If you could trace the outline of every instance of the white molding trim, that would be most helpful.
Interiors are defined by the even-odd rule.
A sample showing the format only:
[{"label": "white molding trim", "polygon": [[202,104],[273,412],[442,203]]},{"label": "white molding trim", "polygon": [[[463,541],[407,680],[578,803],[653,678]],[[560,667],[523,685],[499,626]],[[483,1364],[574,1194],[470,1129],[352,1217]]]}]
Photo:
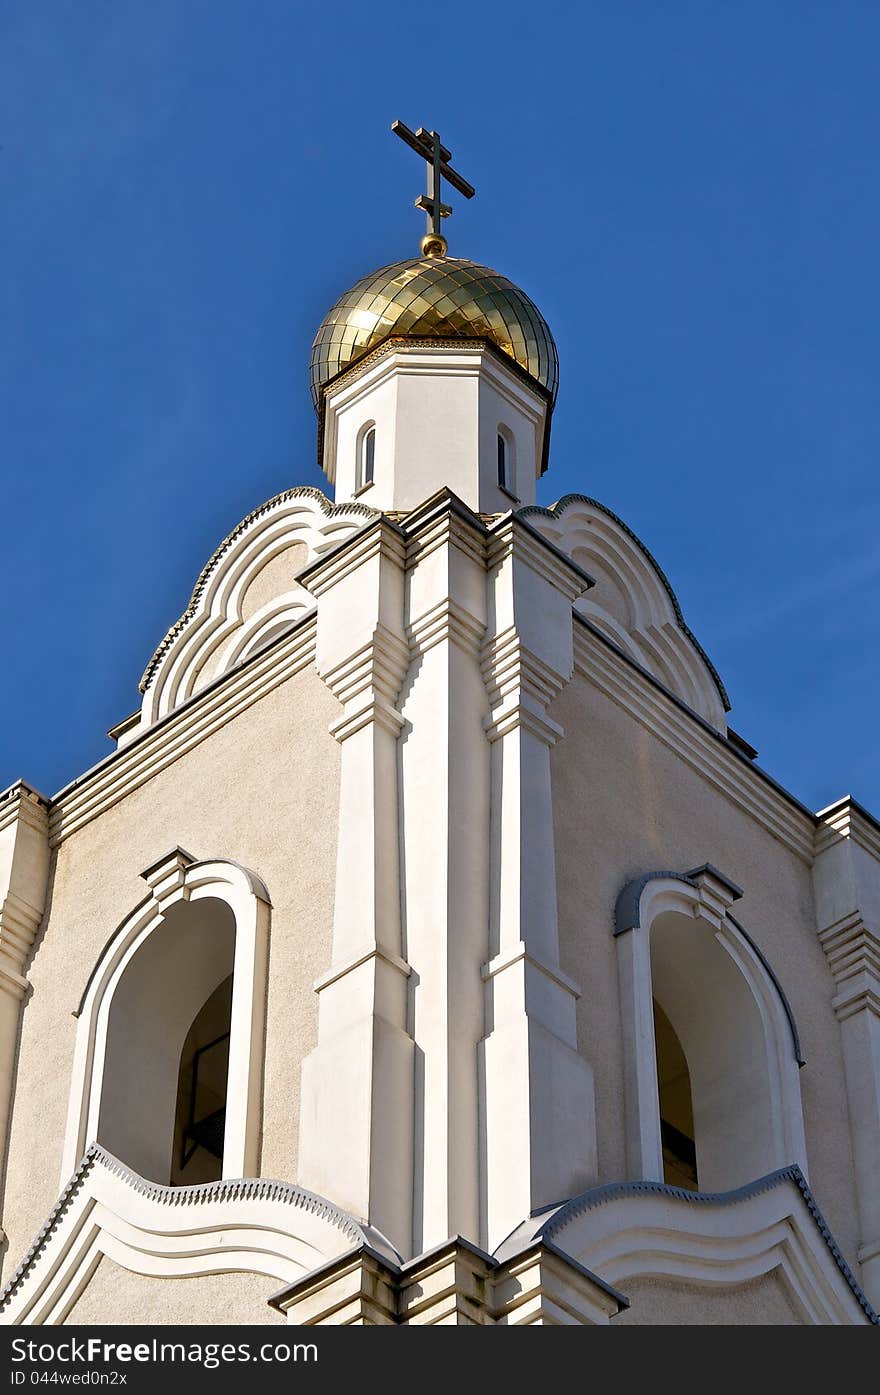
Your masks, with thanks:
[{"label": "white molding trim", "polygon": [[[533,497],[534,479],[540,474],[549,412],[546,397],[525,380],[517,365],[508,361],[493,345],[477,340],[437,340],[418,343],[389,341],[354,364],[326,387],[323,400],[323,438],[319,463],[338,496],[341,487],[352,488],[357,477],[351,466],[351,453],[369,419],[381,436],[398,441],[402,433],[399,400],[400,383],[413,379],[424,380],[424,391],[443,397],[455,381],[470,381],[481,388],[488,387],[528,428],[532,451],[531,472],[524,451],[521,462],[532,481],[528,496]],[[452,417],[459,430],[469,422],[474,428],[474,464],[478,465],[480,413],[475,409],[472,421],[460,404]],[[391,448],[381,465],[396,472],[406,460]],[[401,499],[386,489],[383,508],[401,508]],[[451,464],[452,475],[445,476],[463,496],[468,493]],[[482,493],[475,476],[473,496],[468,501],[479,508],[478,495]],[[357,418],[357,432],[353,435],[345,423]],[[498,503],[498,490],[491,490],[492,503]],[[393,398],[397,399],[390,413],[386,404]],[[405,506],[413,506],[417,501],[410,496]]]},{"label": "white molding trim", "polygon": [[680,708],[671,693],[667,695],[657,683],[645,681],[644,673],[586,619],[574,622],[574,656],[576,673],[590,681],[674,752],[682,761],[744,811],[809,866],[814,857],[815,817],[778,791],[772,780],[725,748],[723,742],[705,730],[697,716]]},{"label": "white molding trim", "polygon": [[880,862],[880,826],[875,818],[850,795],[846,795],[817,813],[818,826],[816,833],[816,856],[843,839],[849,839],[876,860]]},{"label": "white molding trim", "polygon": [[137,741],[113,754],[59,792],[50,805],[50,846],[54,847],[113,806],[265,696],[315,660],[316,618],[313,611],[289,634],[277,639],[270,647],[243,660],[239,668],[223,674],[199,694],[147,730]]},{"label": "white molding trim", "polygon": [[831,1003],[840,1023],[864,1009],[880,1018],[880,935],[866,924],[860,911],[852,911],[819,932],[819,939],[838,990]]},{"label": "white molding trim", "polygon": [[806,1145],[799,1077],[799,1052],[793,1020],[772,971],[729,911],[742,892],[712,867],[685,874],[670,872],[651,873],[625,886],[618,900],[616,929],[625,1069],[626,1150],[628,1170],[637,1178],[661,1182],[663,1174],[654,1029],[651,928],[659,916],[672,912],[689,920],[700,919],[742,977],[757,1008],[762,1028],[769,1122],[769,1167],[777,1168],[796,1163],[807,1176]]},{"label": "white molding trim", "polygon": [[877,1316],[841,1254],[799,1168],[790,1165],[727,1194],[692,1193],[651,1181],[600,1186],[523,1225],[495,1254],[504,1259],[530,1240],[548,1241],[625,1293],[628,1279],[653,1277],[713,1288],[733,1286],[778,1271],[805,1323],[840,1325],[877,1323]]},{"label": "white molding trim", "polygon": [[62,1182],[71,1175],[89,1144],[97,1138],[110,1010],[114,993],[131,961],[174,903],[209,898],[223,901],[231,908],[235,921],[234,971],[223,1166],[225,1177],[253,1175],[257,1171],[260,1137],[263,1065],[263,1039],[270,903],[265,885],[253,874],[235,863],[223,860],[197,862],[177,848],[142,873],[152,892],[121,924],[101,954],[84,994],[79,1013],[62,1168]]},{"label": "white molding trim", "polygon": [[102,1255],[138,1275],[163,1279],[236,1272],[258,1273],[278,1282],[290,1283],[358,1245],[367,1243],[393,1263],[398,1257],[384,1237],[317,1195],[288,1183],[265,1179],[236,1179],[190,1187],[162,1187],[145,1181],[100,1146],[90,1146],[31,1247],[0,1297],[0,1321],[5,1325],[62,1323],[90,1280]]},{"label": "white molding trim", "polygon": [[207,664],[214,663],[213,680],[280,632],[282,624],[295,624],[315,602],[291,575],[287,586],[245,622],[242,606],[251,583],[271,561],[300,543],[306,551],[297,573],[375,517],[374,511],[363,504],[332,505],[320,491],[305,486],[285,491],[247,516],[219,546],[199,576],[188,607],[162,640],[146,669],[140,684],[144,698],[139,726],[121,733],[119,741],[127,743],[194,694]]},{"label": "white molding trim", "polygon": [[659,680],[720,733],[726,733],[725,694],[717,674],[683,620],[678,602],[664,574],[642,542],[612,512],[585,496],[569,495],[548,509],[533,507],[520,512],[532,527],[596,578],[596,585],[586,598],[575,602],[575,609],[592,620]]},{"label": "white molding trim", "polygon": [[0,792],[0,833],[11,824],[27,824],[39,833],[45,833],[46,813],[48,799],[24,780],[18,780]]}]

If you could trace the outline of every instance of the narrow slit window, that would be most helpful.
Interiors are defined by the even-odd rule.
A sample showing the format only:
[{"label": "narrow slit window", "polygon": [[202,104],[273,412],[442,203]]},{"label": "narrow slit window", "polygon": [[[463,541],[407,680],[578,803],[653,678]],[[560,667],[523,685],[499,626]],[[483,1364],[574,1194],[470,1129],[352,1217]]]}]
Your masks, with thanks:
[{"label": "narrow slit window", "polygon": [[362,438],[358,473],[357,488],[362,489],[374,482],[376,431],[375,427],[371,426]]},{"label": "narrow slit window", "polygon": [[508,477],[508,453],[507,442],[502,434],[498,432],[497,439],[497,479],[499,487],[506,490],[510,488]]}]

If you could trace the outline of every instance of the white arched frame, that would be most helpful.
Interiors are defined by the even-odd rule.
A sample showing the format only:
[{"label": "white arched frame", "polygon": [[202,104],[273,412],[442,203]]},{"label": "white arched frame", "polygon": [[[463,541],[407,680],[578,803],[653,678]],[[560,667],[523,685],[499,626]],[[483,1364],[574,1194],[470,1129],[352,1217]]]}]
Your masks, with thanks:
[{"label": "white arched frame", "polygon": [[231,1178],[256,1175],[259,1159],[263,1064],[263,1042],[270,903],[265,885],[252,873],[230,861],[197,861],[178,847],[143,872],[152,895],[133,910],[114,933],[94,969],[80,1004],[62,1168],[62,1182],[69,1178],[89,1145],[97,1140],[105,1072],[110,1015],[114,997],[128,970],[136,971],[136,956],[160,927],[166,928],[168,912],[178,913],[182,903],[215,900],[227,905],[234,921],[233,985],[223,1163],[223,1176]]},{"label": "white arched frame", "polygon": [[[687,963],[681,963],[682,993],[690,993],[696,1005],[693,1039],[706,1038],[713,1011],[719,1014],[713,1042],[723,1038],[725,1061],[716,1052],[688,1051],[687,1034],[670,1013],[688,1059],[694,1093],[695,1116],[711,1111],[712,1125],[702,1158],[709,1176],[700,1175],[700,1188],[721,1191],[793,1163],[808,1174],[799,1074],[800,1048],[793,1016],[775,976],[757,946],[729,913],[730,904],[742,894],[736,886],[708,865],[688,874],[654,872],[628,885],[618,898],[616,928],[624,1055],[627,1168],[631,1177],[662,1182],[664,1174],[660,1125],[653,1006],[656,987],[651,935],[679,936],[681,946],[699,946],[701,961],[693,982],[686,983]],[[727,984],[729,997],[725,1005],[711,1001],[714,985]],[[667,990],[677,967],[669,954],[663,969]],[[760,1126],[739,1137],[746,1116]],[[745,1169],[749,1176],[737,1177],[736,1169]],[[702,1171],[698,1136],[698,1175]]]}]

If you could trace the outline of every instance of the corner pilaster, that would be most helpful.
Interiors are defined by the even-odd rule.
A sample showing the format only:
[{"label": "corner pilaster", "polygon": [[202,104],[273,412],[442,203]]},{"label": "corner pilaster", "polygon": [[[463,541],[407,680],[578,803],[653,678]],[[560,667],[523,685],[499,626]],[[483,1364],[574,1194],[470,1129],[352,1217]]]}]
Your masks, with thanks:
[{"label": "corner pilaster", "polygon": [[13,1088],[17,1043],[23,1002],[30,989],[27,973],[28,964],[45,908],[50,860],[48,832],[48,800],[23,781],[19,781],[0,794],[0,1178],[5,1170],[9,1117]]},{"label": "corner pilaster", "polygon": [[341,714],[330,729],[342,748],[332,964],[315,986],[319,997],[318,1046],[303,1064],[299,1181],[377,1227],[400,1251],[408,1251],[411,1236],[413,1044],[407,1025],[407,983],[410,973],[401,937],[399,864],[397,741],[403,722],[396,703],[410,661],[403,622],[404,550],[400,530],[381,517],[342,547],[307,570],[299,579],[318,599],[316,667],[320,675],[341,704]]},{"label": "corner pilaster", "polygon": [[448,491],[442,491],[406,519],[407,551],[406,616],[412,663],[401,708],[407,723],[400,742],[402,800],[403,890],[408,957],[413,969],[412,1022],[418,1057],[414,1167],[414,1250],[425,1250],[458,1232],[476,1240],[480,1233],[480,1152],[477,1050],[484,1029],[480,969],[487,951],[490,784],[489,753],[482,725],[488,707],[479,663],[486,622],[486,531],[482,520]]},{"label": "corner pilaster", "polygon": [[480,1046],[485,1146],[485,1244],[494,1248],[524,1216],[562,1196],[574,1194],[596,1180],[596,1149],[592,1071],[577,1050],[575,1009],[579,988],[560,967],[550,755],[551,748],[565,733],[548,715],[548,707],[573,674],[572,602],[592,585],[590,578],[519,519],[508,517],[491,531],[489,544],[488,620],[482,670],[491,707],[484,726],[491,748],[491,816],[489,953],[481,971],[485,989],[486,1036]]},{"label": "corner pilaster", "polygon": [[546,1241],[539,1241],[504,1260],[497,1259],[457,1236],[400,1266],[365,1246],[340,1257],[274,1295],[268,1302],[296,1325],[434,1326],[605,1325],[629,1303],[625,1296]]},{"label": "corner pilaster", "polygon": [[858,1256],[862,1269],[862,1285],[875,1307],[880,1306],[880,1047],[880,826],[854,801],[847,798],[820,813],[813,875],[819,937],[835,984],[832,1004],[840,1025],[861,1228],[861,1243]]}]

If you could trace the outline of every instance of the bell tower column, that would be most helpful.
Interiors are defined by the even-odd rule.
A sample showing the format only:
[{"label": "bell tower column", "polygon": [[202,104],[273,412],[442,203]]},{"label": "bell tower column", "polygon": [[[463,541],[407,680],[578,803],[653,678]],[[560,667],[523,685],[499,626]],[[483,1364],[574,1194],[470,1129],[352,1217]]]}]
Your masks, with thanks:
[{"label": "bell tower column", "polygon": [[862,1285],[875,1307],[880,1305],[880,1046],[880,834],[876,822],[848,796],[820,813],[813,873],[819,936],[834,982],[832,1004],[840,1025],[861,1231],[858,1259],[862,1267]]},{"label": "bell tower column", "polygon": [[491,746],[492,790],[490,896],[490,954],[484,968],[486,1034],[481,1046],[484,1140],[486,1246],[490,1251],[536,1208],[581,1191],[597,1180],[592,1068],[577,1052],[575,1008],[580,989],[560,968],[550,751],[565,733],[547,714],[547,707],[573,674],[572,602],[591,585],[589,578],[518,519],[508,518],[492,530],[489,551],[489,623],[482,664],[492,709],[485,726]]},{"label": "bell tower column", "polygon": [[18,1036],[22,1006],[31,988],[26,972],[46,903],[50,859],[47,800],[23,781],[18,781],[0,795],[0,1179],[5,1171],[9,1116],[12,1097]]},{"label": "bell tower column", "polygon": [[300,575],[301,582],[318,598],[317,670],[343,707],[330,731],[342,745],[332,965],[315,986],[319,996],[319,1044],[303,1064],[299,1182],[380,1229],[402,1254],[409,1253],[412,1215],[412,1132],[413,1042],[407,1028],[407,983],[410,973],[401,942],[398,825],[397,741],[403,722],[396,703],[410,657],[403,627],[404,548],[399,528],[384,518],[367,527],[357,539]]},{"label": "bell tower column", "polygon": [[488,874],[490,803],[490,759],[483,724],[488,706],[479,662],[486,621],[485,528],[480,519],[446,490],[405,520],[408,541],[407,614],[412,663],[401,710],[407,722],[401,738],[403,881],[408,958],[412,966],[413,1033],[417,1052],[414,1170],[414,1249],[423,1252],[459,1233],[474,1242],[480,1235],[480,1139],[478,1045],[484,1030],[480,970],[488,949]]}]

